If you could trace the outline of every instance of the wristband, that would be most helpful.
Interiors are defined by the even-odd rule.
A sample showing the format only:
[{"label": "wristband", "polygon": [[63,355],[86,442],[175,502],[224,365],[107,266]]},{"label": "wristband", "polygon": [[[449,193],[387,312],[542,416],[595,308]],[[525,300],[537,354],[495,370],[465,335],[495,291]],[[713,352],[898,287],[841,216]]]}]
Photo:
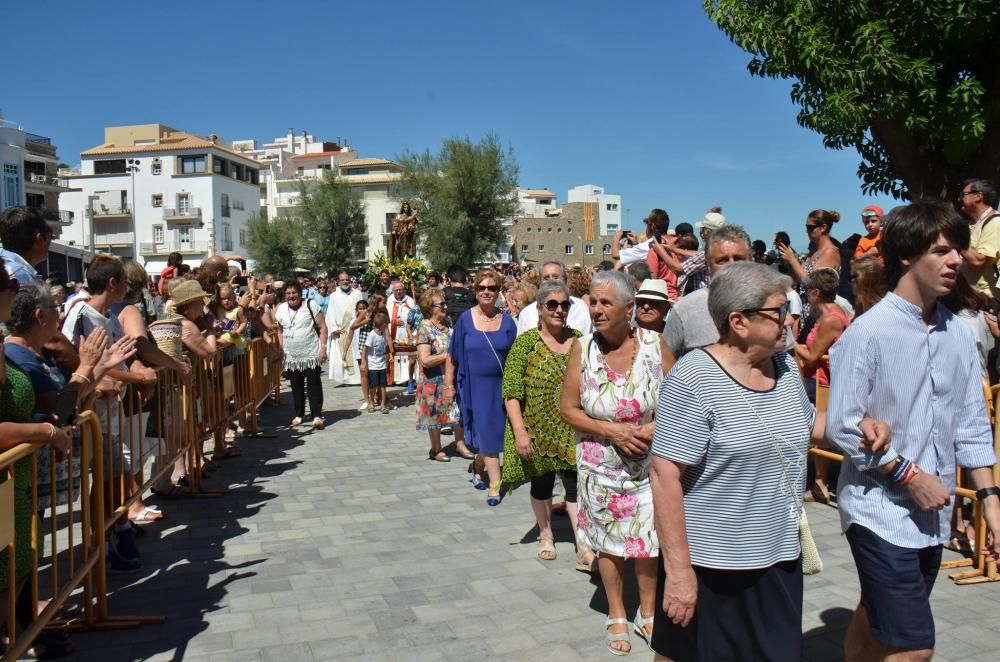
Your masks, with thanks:
[{"label": "wristband", "polygon": [[47,440],[51,441],[55,437],[57,433],[57,428],[51,423],[46,423],[49,427],[49,431],[48,433]]},{"label": "wristband", "polygon": [[73,372],[70,377],[78,377],[86,382],[88,385],[92,383],[92,380],[85,375],[79,372]]},{"label": "wristband", "polygon": [[442,387],[445,389],[450,389],[454,390],[454,385],[446,384]]},{"label": "wristband", "polygon": [[977,490],[976,495],[977,500],[981,501],[985,501],[989,496],[1000,496],[1000,487],[993,486],[995,487],[980,488],[982,489]]},{"label": "wristband", "polygon": [[899,456],[899,460],[894,469],[887,475],[890,482],[899,483],[908,470],[912,463],[907,459],[905,457]]},{"label": "wristband", "polygon": [[919,467],[915,464],[910,463],[908,470],[904,476],[900,479],[899,484],[905,486],[909,484],[920,472]]}]

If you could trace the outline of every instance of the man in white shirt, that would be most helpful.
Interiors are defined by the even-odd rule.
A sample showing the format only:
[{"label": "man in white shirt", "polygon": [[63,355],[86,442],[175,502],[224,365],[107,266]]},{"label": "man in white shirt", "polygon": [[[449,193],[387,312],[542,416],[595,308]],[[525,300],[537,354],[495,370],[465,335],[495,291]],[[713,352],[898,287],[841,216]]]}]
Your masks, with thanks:
[{"label": "man in white shirt", "polygon": [[[566,322],[567,326],[576,330],[585,335],[591,333],[593,329],[588,305],[582,299],[570,296],[571,306]],[[537,328],[538,322],[538,315],[537,306],[530,305],[522,309],[517,318],[517,334],[520,335],[531,329]],[[541,270],[542,281],[553,280],[560,280],[566,283],[566,274],[564,264],[556,259],[543,263]]]},{"label": "man in white shirt", "polygon": [[[337,274],[337,287],[329,296],[325,320],[329,332],[328,367],[330,379],[338,383],[360,383],[360,377],[353,368],[353,354],[344,348],[343,343],[349,328],[360,293],[352,288],[348,272],[343,270]],[[303,300],[307,301],[303,295]]]}]

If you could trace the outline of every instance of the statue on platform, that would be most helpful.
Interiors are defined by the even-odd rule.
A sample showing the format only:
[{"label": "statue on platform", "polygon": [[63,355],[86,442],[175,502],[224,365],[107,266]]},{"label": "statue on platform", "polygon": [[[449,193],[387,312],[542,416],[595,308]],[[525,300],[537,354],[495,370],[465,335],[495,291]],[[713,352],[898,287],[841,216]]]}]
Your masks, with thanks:
[{"label": "statue on platform", "polygon": [[417,215],[411,208],[409,202],[403,202],[399,214],[394,218],[387,248],[387,255],[391,261],[406,257],[415,257],[416,247],[416,233],[418,222]]}]

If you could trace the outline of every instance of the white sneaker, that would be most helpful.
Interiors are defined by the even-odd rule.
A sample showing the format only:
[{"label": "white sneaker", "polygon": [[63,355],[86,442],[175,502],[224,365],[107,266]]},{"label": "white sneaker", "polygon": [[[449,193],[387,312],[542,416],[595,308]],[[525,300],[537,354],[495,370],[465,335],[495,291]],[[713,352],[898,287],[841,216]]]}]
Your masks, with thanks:
[{"label": "white sneaker", "polygon": [[323,419],[319,417],[315,417],[312,422],[312,427],[317,430],[323,430],[325,426]]},{"label": "white sneaker", "polygon": [[359,406],[359,411],[363,411],[367,409],[369,407],[369,403],[366,401]]},{"label": "white sneaker", "polygon": [[291,426],[294,427],[298,426],[302,424],[302,419],[299,417],[294,417],[291,422]]}]

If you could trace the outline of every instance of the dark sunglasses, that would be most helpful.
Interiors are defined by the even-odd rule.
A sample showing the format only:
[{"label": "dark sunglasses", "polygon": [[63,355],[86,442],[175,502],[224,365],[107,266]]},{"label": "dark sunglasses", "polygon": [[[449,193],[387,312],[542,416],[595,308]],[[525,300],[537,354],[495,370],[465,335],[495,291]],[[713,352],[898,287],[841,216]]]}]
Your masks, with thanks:
[{"label": "dark sunglasses", "polygon": [[445,302],[437,302],[432,304],[432,308],[443,308],[447,307],[447,303]]},{"label": "dark sunglasses", "polygon": [[497,293],[500,289],[499,286],[493,285],[481,285],[477,288],[479,292],[488,291],[493,293]]},{"label": "dark sunglasses", "polygon": [[808,224],[808,223],[804,225],[807,231],[807,232],[814,228],[821,227],[822,227],[822,224]]},{"label": "dark sunglasses", "polygon": [[571,306],[571,302],[567,301],[560,301],[550,300],[543,303],[546,309],[551,312],[560,309],[565,313],[569,311]]},{"label": "dark sunglasses", "polygon": [[778,316],[778,325],[783,326],[789,310],[789,305],[786,303],[785,305],[776,307],[756,308],[745,309],[739,312],[745,315],[751,315],[763,312],[772,313],[776,313]]}]

